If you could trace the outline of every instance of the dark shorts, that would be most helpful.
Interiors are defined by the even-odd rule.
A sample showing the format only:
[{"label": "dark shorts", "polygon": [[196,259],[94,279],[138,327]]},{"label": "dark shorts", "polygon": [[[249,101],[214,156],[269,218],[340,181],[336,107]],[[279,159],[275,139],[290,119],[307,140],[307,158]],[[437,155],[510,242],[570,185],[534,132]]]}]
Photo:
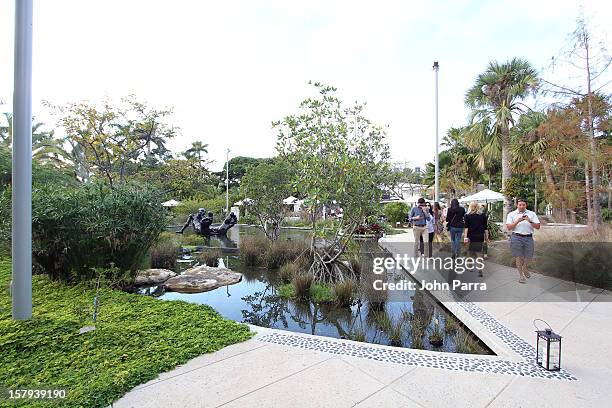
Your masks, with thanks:
[{"label": "dark shorts", "polygon": [[484,242],[475,242],[470,240],[468,247],[468,250],[471,252],[480,252],[478,253],[484,252],[483,248],[484,246]]},{"label": "dark shorts", "polygon": [[533,258],[534,248],[534,241],[532,236],[524,236],[513,234],[511,236],[511,243],[510,243],[512,255],[514,257],[520,257],[529,259]]}]

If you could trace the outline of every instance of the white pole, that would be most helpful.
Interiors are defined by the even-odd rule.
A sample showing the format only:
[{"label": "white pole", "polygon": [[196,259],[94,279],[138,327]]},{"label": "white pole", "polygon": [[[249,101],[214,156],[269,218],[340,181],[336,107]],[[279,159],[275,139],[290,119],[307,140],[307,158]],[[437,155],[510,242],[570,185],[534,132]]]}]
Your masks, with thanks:
[{"label": "white pole", "polygon": [[226,153],[226,211],[226,215],[229,214],[229,154],[230,150],[231,149],[227,148]]},{"label": "white pole", "polygon": [[439,138],[438,115],[438,76],[439,66],[438,61],[434,61],[433,69],[435,72],[435,172],[434,195],[434,201],[439,202]]},{"label": "white pole", "polygon": [[18,320],[26,320],[31,318],[32,314],[32,232],[31,227],[32,217],[31,204],[32,162],[32,110],[31,106],[32,54],[32,28],[33,0],[15,0],[15,34],[14,67],[13,122],[12,167],[12,318]]}]

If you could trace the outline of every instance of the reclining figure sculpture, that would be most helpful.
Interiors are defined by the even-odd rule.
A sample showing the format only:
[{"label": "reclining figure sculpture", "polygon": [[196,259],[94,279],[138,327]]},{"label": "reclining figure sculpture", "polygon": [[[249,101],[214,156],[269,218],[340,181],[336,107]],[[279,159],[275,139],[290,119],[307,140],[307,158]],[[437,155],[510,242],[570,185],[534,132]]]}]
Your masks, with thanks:
[{"label": "reclining figure sculpture", "polygon": [[238,222],[236,215],[232,211],[226,218],[222,224],[218,227],[211,227],[213,220],[213,213],[209,211],[207,215],[205,208],[200,208],[196,214],[190,214],[185,224],[180,231],[176,233],[183,233],[186,228],[191,225],[196,233],[203,236],[220,235],[226,235],[228,230]]}]

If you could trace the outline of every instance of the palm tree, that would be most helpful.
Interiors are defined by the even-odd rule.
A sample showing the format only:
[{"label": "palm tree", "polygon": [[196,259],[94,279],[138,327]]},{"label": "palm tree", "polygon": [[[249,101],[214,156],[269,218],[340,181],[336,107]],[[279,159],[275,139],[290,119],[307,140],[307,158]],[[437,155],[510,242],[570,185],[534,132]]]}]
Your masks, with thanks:
[{"label": "palm tree", "polygon": [[[69,155],[64,148],[65,139],[58,139],[54,137],[54,131],[43,131],[39,129],[44,125],[40,122],[32,122],[32,157],[43,163],[49,163],[62,168],[66,163],[63,159],[69,159]],[[3,114],[7,125],[0,125],[0,142],[6,147],[10,149],[12,147],[13,135],[13,118],[11,113],[4,112]]]},{"label": "palm tree", "polygon": [[202,164],[202,154],[208,154],[208,144],[204,143],[200,141],[195,141],[197,142],[192,142],[192,147],[185,151],[184,156],[188,159],[192,159],[197,158],[198,164],[200,167]]},{"label": "palm tree", "polygon": [[472,125],[467,135],[468,144],[472,146],[479,144],[483,155],[490,157],[501,152],[502,178],[502,188],[504,195],[504,210],[503,215],[505,219],[512,206],[512,201],[505,191],[507,182],[512,176],[510,152],[510,129],[515,123],[515,117],[524,112],[526,107],[522,102],[537,85],[538,81],[537,73],[530,63],[522,59],[516,58],[502,64],[495,61],[490,62],[486,70],[478,76],[474,85],[466,92],[465,103],[472,110],[471,117]]}]

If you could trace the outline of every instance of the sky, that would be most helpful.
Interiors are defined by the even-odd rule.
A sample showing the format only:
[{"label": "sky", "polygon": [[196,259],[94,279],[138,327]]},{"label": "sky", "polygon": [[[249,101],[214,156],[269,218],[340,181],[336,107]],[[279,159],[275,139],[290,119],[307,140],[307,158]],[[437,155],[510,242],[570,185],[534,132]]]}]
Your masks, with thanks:
[{"label": "sky", "polygon": [[[379,124],[388,126],[388,137],[393,159],[416,167],[433,160],[435,146],[434,61],[439,61],[439,126],[441,138],[450,127],[467,124],[468,111],[463,104],[465,92],[491,60],[503,61],[522,56],[545,74],[552,56],[564,47],[582,8],[596,30],[607,39],[612,13],[612,2],[553,0],[340,1],[326,0],[292,1],[272,0],[266,1],[34,0],[33,91],[33,114],[40,120],[53,125],[54,120],[41,103],[44,99],[56,105],[84,99],[94,103],[106,97],[116,100],[131,93],[157,107],[172,107],[174,112],[170,122],[182,131],[169,145],[175,153],[187,149],[194,140],[207,142],[215,171],[225,162],[225,150],[230,147],[232,156],[270,157],[275,154],[276,137],[270,123],[298,111],[299,102],[313,94],[309,79],[335,86],[344,102],[367,102],[366,116]],[[14,1],[0,0],[0,102],[0,111],[10,111],[13,83]]]}]

